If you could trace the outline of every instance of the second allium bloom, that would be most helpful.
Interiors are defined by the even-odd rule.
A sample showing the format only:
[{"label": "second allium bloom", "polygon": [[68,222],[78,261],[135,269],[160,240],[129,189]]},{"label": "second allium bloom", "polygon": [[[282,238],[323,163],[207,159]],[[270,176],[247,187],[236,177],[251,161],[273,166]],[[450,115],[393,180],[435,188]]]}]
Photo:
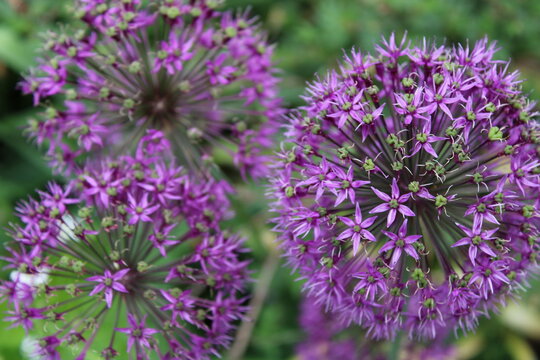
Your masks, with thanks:
[{"label": "second allium bloom", "polygon": [[[99,150],[115,155],[129,153],[148,128],[163,131],[171,141],[173,152],[186,168],[199,169],[204,159],[210,159],[217,147],[233,152],[236,165],[243,171],[258,177],[264,171],[262,150],[271,145],[269,135],[275,131],[275,122],[281,112],[276,90],[277,81],[271,61],[272,49],[252,18],[243,13],[220,12],[215,10],[221,2],[212,0],[170,0],[143,2],[139,0],[114,0],[94,1],[78,0],[76,10],[84,25],[79,30],[58,34],[50,33],[39,66],[31,71],[22,85],[23,92],[33,94],[35,105],[44,105],[44,111],[39,120],[32,122],[29,132],[40,143],[49,144],[47,154],[55,167],[72,169],[79,159]],[[59,106],[52,106],[50,96],[62,95],[63,103]]]},{"label": "second allium bloom", "polygon": [[397,329],[405,327],[411,336],[435,338],[440,330],[452,325],[468,331],[476,326],[478,316],[501,303],[525,282],[530,269],[535,263],[538,250],[538,201],[539,197],[538,132],[532,103],[521,93],[516,73],[509,73],[507,63],[493,60],[494,46],[483,39],[472,47],[449,47],[424,44],[419,47],[406,46],[405,39],[397,46],[393,36],[371,56],[354,51],[343,61],[339,73],[334,71],[309,86],[305,105],[300,114],[292,114],[287,134],[293,148],[283,153],[275,174],[270,196],[276,197],[275,210],[280,214],[276,220],[282,243],[290,262],[306,280],[306,288],[315,298],[343,316],[343,322],[362,324],[374,338],[393,338]]},{"label": "second allium bloom", "polygon": [[123,157],[116,162],[106,161],[83,172],[76,184],[80,191],[51,184],[47,192],[40,192],[40,199],[23,203],[16,209],[22,225],[13,225],[11,233],[13,241],[8,244],[7,268],[12,269],[12,280],[0,283],[0,300],[7,300],[9,310],[6,319],[40,337],[36,348],[37,356],[44,359],[83,359],[100,354],[103,359],[113,359],[119,354],[130,354],[128,358],[147,359],[208,359],[230,343],[235,323],[244,313],[242,288],[247,280],[247,262],[240,258],[245,251],[239,238],[220,229],[219,223],[227,213],[226,189],[216,182],[196,183],[180,168],[167,166],[161,153],[155,153],[155,143],[144,140],[138,153],[145,156]]}]

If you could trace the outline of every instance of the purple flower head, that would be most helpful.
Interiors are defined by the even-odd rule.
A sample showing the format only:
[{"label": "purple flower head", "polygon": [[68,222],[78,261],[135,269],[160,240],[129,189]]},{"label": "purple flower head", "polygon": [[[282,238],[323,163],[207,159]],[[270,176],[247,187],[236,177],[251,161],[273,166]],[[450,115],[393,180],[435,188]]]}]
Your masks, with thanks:
[{"label": "purple flower head", "polygon": [[478,41],[472,51],[459,46],[436,46],[425,41],[417,48],[404,39],[397,41],[393,35],[372,55],[352,50],[337,71],[331,71],[308,86],[304,106],[289,115],[285,143],[276,159],[268,195],[274,199],[275,223],[288,263],[305,281],[305,291],[347,324],[359,324],[375,339],[393,338],[399,329],[420,338],[436,338],[447,328],[470,331],[476,327],[478,317],[499,305],[520,289],[535,266],[538,252],[540,190],[539,137],[535,106],[521,91],[517,74],[507,74],[508,63],[492,59],[496,49],[485,39]]},{"label": "purple flower head", "polygon": [[405,219],[399,230],[397,234],[385,231],[380,231],[384,234],[390,239],[386,244],[379,249],[379,253],[387,252],[393,250],[392,257],[390,261],[390,267],[394,267],[397,263],[403,251],[413,258],[418,261],[419,260],[419,256],[414,246],[413,245],[423,236],[419,235],[411,235],[407,236],[407,231],[408,221],[409,220]]},{"label": "purple flower head", "polygon": [[[384,341],[375,341],[366,338],[366,331],[358,326],[348,326],[336,320],[338,314],[327,311],[323,305],[317,302],[317,299],[311,296],[307,296],[302,300],[300,312],[299,322],[304,334],[304,338],[296,348],[297,358],[301,360],[320,360],[335,359],[354,360],[358,359],[375,360],[383,360],[388,359],[388,344]],[[412,359],[450,359],[455,358],[455,349],[452,345],[448,345],[446,340],[450,331],[446,331],[435,339],[428,342],[420,342],[415,339],[406,339],[401,343],[400,353],[403,358]],[[359,303],[354,308],[362,308]],[[375,318],[370,320],[375,322]]]},{"label": "purple flower head", "polygon": [[481,251],[488,255],[492,257],[496,257],[498,255],[492,249],[489,245],[489,241],[497,239],[494,236],[499,229],[495,228],[490,230],[480,231],[480,229],[476,228],[472,230],[467,228],[460,224],[456,224],[466,235],[466,237],[462,238],[452,245],[452,247],[463,246],[469,246],[469,259],[474,266],[479,251]]},{"label": "purple flower head", "polygon": [[127,351],[130,352],[134,344],[142,348],[150,348],[154,345],[149,342],[153,341],[153,335],[159,333],[159,331],[155,329],[149,328],[145,326],[147,316],[145,315],[139,322],[134,315],[128,313],[128,320],[129,328],[116,328],[115,330],[119,332],[128,334],[129,336],[128,340]]},{"label": "purple flower head", "polygon": [[370,187],[374,193],[380,200],[384,201],[383,203],[373,208],[369,213],[379,213],[388,211],[387,223],[387,227],[390,227],[394,222],[396,218],[397,212],[405,216],[415,216],[414,212],[408,207],[405,205],[411,196],[411,193],[400,195],[400,191],[395,177],[392,182],[391,189],[391,196],[384,193],[378,190],[374,187]]},{"label": "purple flower head", "polygon": [[[5,320],[30,332],[37,327],[52,331],[39,342],[38,354],[48,359],[57,359],[68,345],[81,345],[76,359],[83,360],[88,352],[100,352],[106,360],[120,353],[139,359],[167,359],[178,358],[209,359],[229,344],[231,332],[245,311],[243,289],[248,279],[247,262],[239,258],[245,251],[239,238],[220,229],[220,224],[229,214],[226,194],[229,190],[223,183],[210,180],[204,183],[192,179],[184,169],[166,161],[144,138],[139,157],[124,156],[114,161],[104,160],[81,170],[79,177],[66,188],[53,184],[48,191],[39,192],[40,199],[28,201],[16,208],[22,224],[12,226],[8,255],[2,258],[13,271],[11,279],[0,283],[0,298],[9,306]],[[109,336],[110,342],[96,341],[104,336]],[[27,239],[39,238],[39,246]],[[95,191],[95,184],[102,186],[104,191]],[[127,344],[127,349],[117,340],[123,338]],[[74,358],[71,352],[65,358]]]},{"label": "purple flower head", "polygon": [[105,296],[107,307],[111,308],[113,297],[113,291],[124,293],[128,293],[128,291],[121,281],[128,272],[129,274],[130,268],[120,270],[113,274],[108,270],[108,269],[104,271],[104,275],[98,275],[87,278],[86,281],[99,282],[88,295],[91,296],[103,292]]},{"label": "purple flower head", "polygon": [[[272,60],[273,46],[268,44],[265,34],[247,12],[222,12],[217,9],[219,1],[192,0],[154,1],[125,0],[93,1],[77,0],[74,9],[81,21],[78,31],[60,34],[50,33],[39,65],[30,71],[20,88],[24,93],[33,95],[35,106],[46,104],[47,108],[29,127],[30,136],[45,146],[52,166],[58,171],[74,172],[87,157],[124,155],[133,153],[140,138],[150,129],[161,130],[172,143],[170,150],[184,167],[199,171],[203,162],[210,162],[215,152],[228,152],[243,175],[261,176],[267,172],[265,151],[272,146],[271,138],[283,113],[277,91],[278,80]],[[62,99],[57,107],[50,105],[53,96]]]},{"label": "purple flower head", "polygon": [[371,227],[375,221],[377,217],[371,217],[364,220],[363,221],[360,207],[358,203],[356,203],[356,208],[355,213],[354,220],[347,217],[341,217],[340,219],[348,228],[340,234],[337,238],[337,240],[351,239],[353,246],[353,255],[355,255],[358,251],[362,238],[366,239],[370,241],[377,241],[374,235],[366,229]]}]

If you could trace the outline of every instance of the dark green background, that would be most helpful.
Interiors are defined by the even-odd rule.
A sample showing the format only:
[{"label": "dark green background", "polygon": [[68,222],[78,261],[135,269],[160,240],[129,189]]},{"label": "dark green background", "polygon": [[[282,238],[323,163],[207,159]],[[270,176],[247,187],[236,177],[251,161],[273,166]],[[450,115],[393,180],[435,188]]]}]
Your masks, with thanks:
[{"label": "dark green background", "polygon": [[[497,41],[502,49],[497,57],[512,58],[512,67],[521,70],[526,81],[524,87],[533,99],[539,99],[540,79],[540,0],[458,0],[454,1],[422,0],[231,0],[225,5],[230,8],[250,6],[269,32],[269,39],[277,44],[276,59],[282,70],[282,93],[288,107],[300,104],[299,97],[305,84],[314,74],[335,66],[343,48],[355,47],[369,52],[382,35],[387,36],[394,31],[400,36],[406,30],[412,40],[421,40],[423,36],[448,43],[474,41],[486,35]],[[26,142],[21,134],[26,120],[34,114],[30,98],[21,96],[15,87],[20,78],[19,74],[33,64],[37,46],[43,39],[40,34],[49,29],[57,29],[70,22],[67,6],[70,0],[0,0],[0,224],[3,228],[13,219],[11,214],[14,204],[38,188],[43,188],[52,175],[33,145]],[[540,286],[537,281],[519,304],[512,304],[499,315],[483,321],[478,333],[457,341],[459,357],[463,359],[536,359],[540,353]],[[298,310],[300,284],[295,282],[288,269],[279,268],[274,276],[261,314],[256,324],[245,359],[259,360],[294,359],[294,345],[303,338],[296,322]],[[273,247],[273,237],[266,224],[267,216],[262,186],[239,185],[239,194],[234,203],[237,213],[229,225],[246,236],[254,258],[253,267],[256,275]],[[24,335],[21,330],[7,329],[7,324],[0,323],[0,360],[24,360],[19,349]],[[0,242],[5,242],[6,238],[2,232]],[[2,277],[9,276],[4,270]]]}]

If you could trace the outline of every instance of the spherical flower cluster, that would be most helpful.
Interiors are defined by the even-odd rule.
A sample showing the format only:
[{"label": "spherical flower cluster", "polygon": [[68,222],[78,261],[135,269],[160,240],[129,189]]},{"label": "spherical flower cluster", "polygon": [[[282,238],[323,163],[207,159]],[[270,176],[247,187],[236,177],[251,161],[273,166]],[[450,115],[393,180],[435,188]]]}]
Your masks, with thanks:
[{"label": "spherical flower cluster", "polygon": [[273,207],[279,214],[276,221],[282,244],[291,265],[299,271],[310,294],[341,315],[343,322],[362,324],[374,338],[393,338],[398,329],[405,329],[411,337],[434,338],[441,329],[452,327],[467,331],[475,328],[479,316],[494,308],[524,284],[529,273],[535,267],[538,252],[539,162],[539,136],[533,104],[521,92],[517,72],[508,73],[508,62],[494,60],[495,46],[483,38],[473,46],[437,46],[424,41],[422,46],[413,47],[403,39],[399,45],[392,35],[373,56],[355,51],[345,57],[339,72],[332,71],[308,87],[305,107],[290,116],[286,141],[292,145],[281,153],[268,195],[277,199]]},{"label": "spherical flower cluster", "polygon": [[347,360],[364,359],[367,354],[361,352],[359,344],[361,344],[360,338],[356,339],[342,336],[339,336],[344,327],[338,322],[332,321],[332,317],[324,312],[324,308],[319,304],[313,298],[308,296],[303,299],[301,305],[299,321],[301,327],[305,334],[305,339],[297,345],[298,360],[307,360],[340,359]]},{"label": "spherical flower cluster", "polygon": [[[47,191],[39,192],[40,199],[27,201],[16,207],[22,225],[12,225],[11,234],[13,241],[7,245],[9,256],[3,258],[13,272],[12,280],[0,283],[0,296],[8,302],[10,310],[6,319],[38,335],[47,334],[38,341],[37,356],[46,359],[75,358],[80,360],[98,355],[105,359],[115,358],[119,353],[129,353],[132,359],[208,359],[229,343],[231,331],[244,312],[242,289],[248,277],[247,262],[240,258],[245,251],[239,238],[220,229],[219,223],[227,213],[226,189],[220,183],[209,181],[201,185],[192,181],[183,169],[157,160],[159,146],[152,140],[157,137],[153,134],[141,146],[136,157],[127,156],[84,170],[77,180],[67,187],[51,184]],[[46,276],[39,282],[28,281],[28,277]]]},{"label": "spherical flower cluster", "polygon": [[[348,327],[342,323],[335,321],[335,314],[325,311],[324,306],[311,296],[307,296],[302,301],[299,321],[305,336],[296,348],[298,360],[325,360],[332,359],[355,360],[359,359],[368,360],[386,360],[393,357],[389,356],[396,348],[394,342],[382,341],[374,341],[365,336],[365,332],[357,326]],[[398,359],[448,360],[456,358],[456,348],[447,342],[448,333],[444,333],[428,343],[424,343],[412,340],[397,342],[399,348]]]},{"label": "spherical flower cluster", "polygon": [[[277,94],[277,81],[271,59],[273,47],[267,44],[265,36],[247,13],[220,12],[216,10],[221,1],[211,0],[77,0],[76,13],[82,21],[81,28],[60,34],[49,33],[43,57],[21,85],[23,92],[34,96],[34,104],[44,108],[38,120],[32,120],[28,131],[38,144],[45,144],[53,168],[71,172],[86,156],[98,153],[113,155],[130,153],[148,129],[161,130],[171,140],[173,152],[186,168],[198,170],[203,162],[211,162],[214,152],[229,152],[242,172],[258,177],[266,171],[264,149],[271,146],[270,136],[276,129],[275,123],[282,112]],[[59,95],[63,101],[57,106],[53,95]]]}]

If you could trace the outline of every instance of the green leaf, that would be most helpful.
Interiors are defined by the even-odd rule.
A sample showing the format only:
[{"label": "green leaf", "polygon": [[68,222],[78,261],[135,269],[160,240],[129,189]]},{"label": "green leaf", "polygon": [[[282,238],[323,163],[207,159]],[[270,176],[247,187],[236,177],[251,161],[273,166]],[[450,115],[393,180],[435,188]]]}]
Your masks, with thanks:
[{"label": "green leaf", "polygon": [[26,70],[34,64],[35,51],[38,45],[37,39],[35,37],[30,40],[21,38],[17,33],[10,28],[5,26],[0,26],[0,61],[5,62],[10,67],[20,72]]}]

